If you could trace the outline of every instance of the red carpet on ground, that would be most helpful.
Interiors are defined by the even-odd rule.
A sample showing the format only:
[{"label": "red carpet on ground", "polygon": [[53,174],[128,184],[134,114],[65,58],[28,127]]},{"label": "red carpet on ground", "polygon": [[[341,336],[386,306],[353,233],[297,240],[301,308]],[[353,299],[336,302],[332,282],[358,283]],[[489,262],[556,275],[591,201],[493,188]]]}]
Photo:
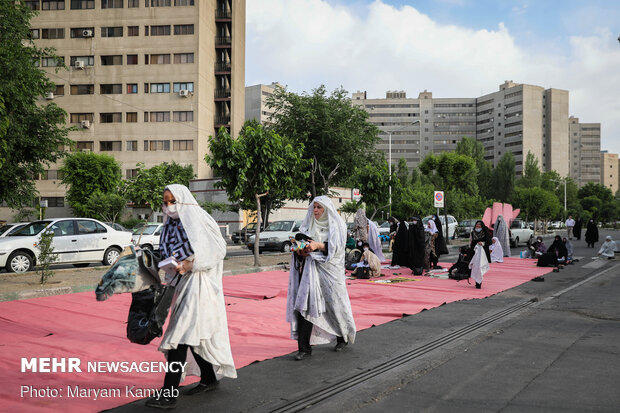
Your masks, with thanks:
[{"label": "red carpet on ground", "polygon": [[[0,361],[0,411],[98,411],[120,405],[145,396],[138,393],[143,389],[157,389],[162,385],[164,373],[127,372],[101,373],[87,371],[88,362],[137,362],[164,361],[163,355],[157,351],[159,339],[146,346],[132,344],[125,337],[126,321],[131,294],[116,295],[104,302],[97,302],[93,293],[74,294],[0,303],[0,325],[3,356]],[[410,269],[384,270],[385,279],[400,277],[412,280],[391,284],[381,284],[368,280],[352,280],[347,282],[357,329],[361,330],[449,302],[466,299],[484,298],[528,281],[535,277],[550,272],[551,268],[537,268],[534,260],[507,258],[503,264],[492,264],[480,290],[466,282],[412,275]],[[287,354],[296,350],[296,342],[290,339],[289,325],[284,321],[288,275],[284,270],[224,277],[224,288],[232,350],[237,368],[259,361]],[[22,372],[22,358],[36,358],[63,358],[78,357],[82,372]],[[113,389],[107,393],[95,393],[95,389]]]}]

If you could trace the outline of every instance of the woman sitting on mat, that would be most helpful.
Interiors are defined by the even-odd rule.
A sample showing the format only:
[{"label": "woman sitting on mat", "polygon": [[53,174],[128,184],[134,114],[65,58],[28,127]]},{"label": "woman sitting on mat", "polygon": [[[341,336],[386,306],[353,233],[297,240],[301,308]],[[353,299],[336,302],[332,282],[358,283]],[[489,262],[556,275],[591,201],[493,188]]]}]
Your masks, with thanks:
[{"label": "woman sitting on mat", "polygon": [[342,351],[348,343],[354,343],[356,330],[346,285],[345,270],[346,225],[327,196],[319,196],[314,199],[308,208],[307,214],[299,231],[309,239],[309,245],[304,249],[293,253],[292,258],[287,299],[286,321],[291,324],[291,338],[298,340],[298,352],[295,357],[296,360],[303,360],[310,357],[312,352],[311,344],[324,344],[336,339],[335,351]]},{"label": "woman sitting on mat", "polygon": [[493,237],[492,239],[492,243],[489,247],[491,254],[490,253],[492,263],[502,263],[503,261],[504,255],[502,246],[498,238],[497,237]]}]

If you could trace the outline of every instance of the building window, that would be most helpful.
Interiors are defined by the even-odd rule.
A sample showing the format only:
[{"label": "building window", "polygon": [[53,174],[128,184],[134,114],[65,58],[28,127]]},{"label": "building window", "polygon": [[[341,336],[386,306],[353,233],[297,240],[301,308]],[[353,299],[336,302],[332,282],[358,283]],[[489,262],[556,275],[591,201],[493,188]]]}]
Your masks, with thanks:
[{"label": "building window", "polygon": [[137,176],[137,169],[126,169],[126,179],[131,179]]},{"label": "building window", "polygon": [[151,83],[150,86],[149,92],[152,93],[170,93],[170,84],[168,83]]},{"label": "building window", "polygon": [[194,25],[192,24],[187,24],[185,25],[174,25],[174,35],[193,35],[194,33]]},{"label": "building window", "polygon": [[128,0],[128,8],[138,8],[139,6],[139,0]]},{"label": "building window", "polygon": [[144,143],[144,151],[169,151],[170,149],[170,141],[168,140],[145,140]]},{"label": "building window", "polygon": [[173,93],[177,93],[181,90],[187,90],[191,92],[193,92],[194,91],[193,82],[175,82],[173,85]]},{"label": "building window", "polygon": [[94,94],[94,85],[90,84],[91,85],[71,85],[71,95],[81,95]]},{"label": "building window", "polygon": [[42,10],[64,10],[65,8],[65,1],[63,0],[42,0]]},{"label": "building window", "polygon": [[175,53],[174,56],[174,63],[177,64],[183,64],[194,63],[194,53]]},{"label": "building window", "polygon": [[70,115],[71,123],[79,123],[85,120],[92,122],[94,118],[94,114],[92,113],[71,113]]},{"label": "building window", "polygon": [[151,54],[149,58],[149,55],[145,55],[145,64],[170,64],[170,54]]},{"label": "building window", "polygon": [[56,67],[60,65],[64,65],[64,57],[59,57],[58,60],[54,57],[46,57],[42,58],[42,67]]},{"label": "building window", "polygon": [[84,67],[85,66],[94,66],[94,56],[71,56],[70,61],[70,65],[72,66],[76,66],[76,62],[80,61],[83,62]]},{"label": "building window", "polygon": [[81,28],[71,28],[70,35],[71,38],[82,38],[93,37],[94,33],[94,27],[85,27]]},{"label": "building window", "polygon": [[121,151],[122,149],[122,141],[100,141],[100,151]]},{"label": "building window", "polygon": [[51,28],[47,29],[42,29],[41,36],[44,39],[64,39],[64,28]]},{"label": "building window", "polygon": [[101,64],[102,66],[111,65],[122,65],[122,55],[104,55],[106,56],[101,56]]},{"label": "building window", "polygon": [[176,151],[192,151],[193,149],[193,140],[174,140],[173,143],[173,150]]},{"label": "building window", "polygon": [[128,36],[139,36],[139,26],[128,26],[127,30]]},{"label": "building window", "polygon": [[56,170],[46,170],[41,174],[40,179],[41,180],[58,180],[62,179],[62,174],[60,171]]},{"label": "building window", "polygon": [[76,144],[76,149],[79,151],[93,151],[94,149],[94,142],[92,141],[87,141],[79,142],[79,140]]},{"label": "building window", "polygon": [[93,0],[71,0],[71,9],[94,9],[94,5],[95,1]]},{"label": "building window", "polygon": [[171,1],[169,0],[145,0],[145,7],[149,7],[149,3],[150,3],[150,7],[170,7],[171,5]]},{"label": "building window", "polygon": [[43,201],[47,201],[48,205],[48,207],[64,207],[64,198],[62,197],[41,197],[42,202]]},{"label": "building window", "polygon": [[100,122],[103,123],[121,123],[122,121],[122,114],[121,112],[118,112],[114,113],[100,113]]},{"label": "building window", "polygon": [[149,36],[149,26],[144,26],[145,28],[145,36]]},{"label": "building window", "polygon": [[171,33],[170,25],[154,25],[150,26],[150,35],[153,36],[159,36],[170,35]]},{"label": "building window", "polygon": [[129,94],[136,94],[137,92],[137,84],[127,84],[126,87],[126,93]]},{"label": "building window", "polygon": [[38,29],[30,29],[30,38],[33,39],[39,39],[40,37],[40,30]]},{"label": "building window", "polygon": [[100,94],[122,94],[122,84],[101,84],[100,87]]},{"label": "building window", "polygon": [[194,6],[194,0],[174,0],[174,6]]},{"label": "building window", "polygon": [[102,9],[113,8],[123,8],[123,0],[101,0],[101,7]]},{"label": "building window", "polygon": [[101,30],[101,37],[122,37],[123,35],[123,27],[102,27]]},{"label": "building window", "polygon": [[[127,112],[126,115],[126,122],[129,123],[136,123],[137,121],[137,112]],[[137,143],[136,144],[137,146]]]},{"label": "building window", "polygon": [[39,10],[40,6],[40,4],[39,0],[34,0],[36,1],[25,1],[25,5],[29,8],[33,10]]},{"label": "building window", "polygon": [[150,112],[149,121],[152,122],[170,122],[170,112],[168,111],[163,111],[161,112]]},{"label": "building window", "polygon": [[127,65],[137,65],[138,63],[138,55],[127,55]]},{"label": "building window", "polygon": [[64,85],[56,85],[56,88],[54,92],[54,95],[59,96],[64,96]]},{"label": "building window", "polygon": [[173,120],[176,122],[192,122],[193,120],[193,111],[174,111],[173,114]]},{"label": "building window", "polygon": [[126,142],[126,150],[129,151],[138,151],[138,141],[134,140],[132,140]]}]

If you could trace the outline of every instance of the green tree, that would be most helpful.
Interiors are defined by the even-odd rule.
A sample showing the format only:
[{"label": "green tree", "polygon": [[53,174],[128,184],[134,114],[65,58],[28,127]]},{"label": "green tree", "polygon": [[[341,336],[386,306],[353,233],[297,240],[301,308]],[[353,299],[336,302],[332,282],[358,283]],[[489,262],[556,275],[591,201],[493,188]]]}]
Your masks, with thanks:
[{"label": "green tree", "polygon": [[62,65],[61,59],[55,56],[52,49],[36,47],[31,39],[30,28],[30,19],[36,14],[22,2],[4,0],[0,2],[0,84],[0,202],[6,202],[10,207],[17,208],[30,204],[37,195],[35,181],[48,165],[56,161],[65,155],[64,146],[72,144],[67,136],[70,129],[65,127],[66,112],[53,103],[42,105],[39,100],[45,93],[55,90],[55,86],[34,63],[44,57],[53,57]]},{"label": "green tree", "polygon": [[613,195],[612,191],[608,188],[601,184],[589,182],[578,190],[578,198],[581,199],[592,196],[596,197],[602,201],[610,201],[613,199]]},{"label": "green tree", "polygon": [[521,209],[520,214],[525,215],[525,221],[542,219],[546,221],[558,215],[562,207],[559,201],[553,192],[537,187],[525,188],[527,187],[516,187],[513,196],[513,207]]},{"label": "green tree", "polygon": [[515,160],[512,152],[506,152],[502,157],[493,171],[492,179],[495,197],[502,202],[510,202],[515,185]]},{"label": "green tree", "polygon": [[289,140],[272,131],[265,130],[262,125],[246,123],[237,139],[233,139],[225,128],[221,128],[217,135],[209,137],[209,153],[204,158],[221,180],[216,186],[225,189],[230,201],[239,203],[245,208],[254,201],[257,214],[257,226],[254,245],[254,264],[259,267],[259,246],[261,219],[261,198],[271,193],[278,195],[279,199],[298,198],[303,195],[307,178],[309,173],[307,167],[309,162],[302,158],[303,145],[292,145]]},{"label": "green tree", "polygon": [[399,188],[393,195],[392,211],[392,215],[402,219],[406,219],[412,216],[418,216],[421,218],[434,212],[433,197],[434,187],[431,185],[423,185],[419,184],[414,186],[407,186]]},{"label": "green tree", "polygon": [[339,210],[338,210],[343,216],[343,218],[345,222],[349,222],[349,220],[350,216],[356,213],[359,208],[359,204],[357,201],[351,200],[342,204]]},{"label": "green tree", "polygon": [[37,261],[37,271],[40,277],[40,284],[45,284],[49,278],[50,278],[55,274],[50,268],[51,264],[58,261],[58,255],[54,252],[54,248],[52,245],[54,236],[54,232],[46,228],[41,234],[38,245],[39,253]]},{"label": "green tree", "polygon": [[374,152],[375,145],[379,140],[377,127],[368,122],[368,113],[360,107],[353,105],[346,90],[338,88],[328,95],[325,86],[321,85],[309,94],[305,92],[300,95],[288,91],[284,88],[277,87],[272,96],[267,99],[267,106],[274,110],[272,117],[273,124],[271,128],[279,135],[288,137],[296,145],[302,145],[303,149],[302,158],[311,161],[306,168],[312,178],[305,184],[306,192],[314,196],[328,193],[329,186],[343,184],[355,167],[362,163]]},{"label": "green tree", "polygon": [[86,216],[98,219],[105,222],[115,223],[122,214],[126,206],[127,202],[125,198],[122,194],[114,192],[109,192],[105,193],[100,191],[96,191],[89,197],[85,207],[88,211]]},{"label": "green tree", "polygon": [[166,186],[172,184],[181,184],[189,187],[189,181],[195,177],[192,165],[183,166],[175,162],[169,163],[163,163],[147,169],[143,163],[136,164],[137,169],[136,175],[126,183],[126,198],[135,205],[149,206],[153,212],[161,210],[163,192]]},{"label": "green tree", "polygon": [[528,188],[536,187],[540,187],[542,182],[542,175],[539,166],[538,161],[534,154],[528,151],[526,158],[525,164],[522,177],[517,181],[517,186]]},{"label": "green tree", "polygon": [[119,163],[111,156],[89,152],[75,152],[66,157],[60,170],[62,177],[62,184],[69,186],[66,197],[72,211],[75,216],[86,217],[91,216],[91,210],[88,206],[89,198],[94,194],[98,192],[103,193],[109,193],[118,192],[122,178],[121,168]]},{"label": "green tree", "polygon": [[423,161],[420,165],[420,169],[423,174],[430,178],[436,189],[447,191],[457,189],[470,195],[474,195],[478,192],[478,188],[476,180],[477,170],[474,160],[467,156],[449,152],[445,152],[438,156],[432,154],[425,157]]},{"label": "green tree", "polygon": [[492,188],[492,164],[484,158],[485,149],[482,143],[471,137],[463,137],[461,141],[457,145],[455,152],[458,154],[467,156],[473,159],[477,168],[477,183],[480,195],[484,198],[492,198],[494,194]]},{"label": "green tree", "polygon": [[[388,163],[383,156],[379,156],[374,163],[368,163],[357,169],[355,175],[358,188],[359,187],[362,197],[362,201],[366,204],[368,216],[372,221],[377,212],[385,208],[389,207],[389,188],[390,184]],[[399,183],[399,180],[393,176],[392,184],[393,191]]]},{"label": "green tree", "polygon": [[405,186],[409,184],[410,182],[409,173],[407,163],[405,158],[400,158],[396,169],[396,178],[398,179],[397,184]]}]

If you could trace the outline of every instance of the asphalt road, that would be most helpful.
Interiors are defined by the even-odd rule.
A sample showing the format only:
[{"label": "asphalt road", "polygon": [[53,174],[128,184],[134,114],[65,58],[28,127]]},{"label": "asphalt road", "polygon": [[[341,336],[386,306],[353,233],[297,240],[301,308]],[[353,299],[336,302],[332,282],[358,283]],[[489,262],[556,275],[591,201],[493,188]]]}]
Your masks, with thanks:
[{"label": "asphalt road", "polygon": [[[189,412],[291,412],[304,410],[310,412],[620,412],[620,299],[620,261],[592,260],[597,250],[585,248],[584,240],[575,243],[575,257],[584,257],[577,263],[545,277],[546,282],[530,282],[482,300],[468,300],[452,303],[359,332],[355,344],[340,353],[332,352],[332,346],[316,346],[311,359],[297,363],[288,355],[250,365],[239,370],[237,380],[224,379],[218,391],[200,395],[179,397],[177,411]],[[124,412],[150,411],[140,401],[114,410]],[[609,232],[601,231],[602,240]]]}]

